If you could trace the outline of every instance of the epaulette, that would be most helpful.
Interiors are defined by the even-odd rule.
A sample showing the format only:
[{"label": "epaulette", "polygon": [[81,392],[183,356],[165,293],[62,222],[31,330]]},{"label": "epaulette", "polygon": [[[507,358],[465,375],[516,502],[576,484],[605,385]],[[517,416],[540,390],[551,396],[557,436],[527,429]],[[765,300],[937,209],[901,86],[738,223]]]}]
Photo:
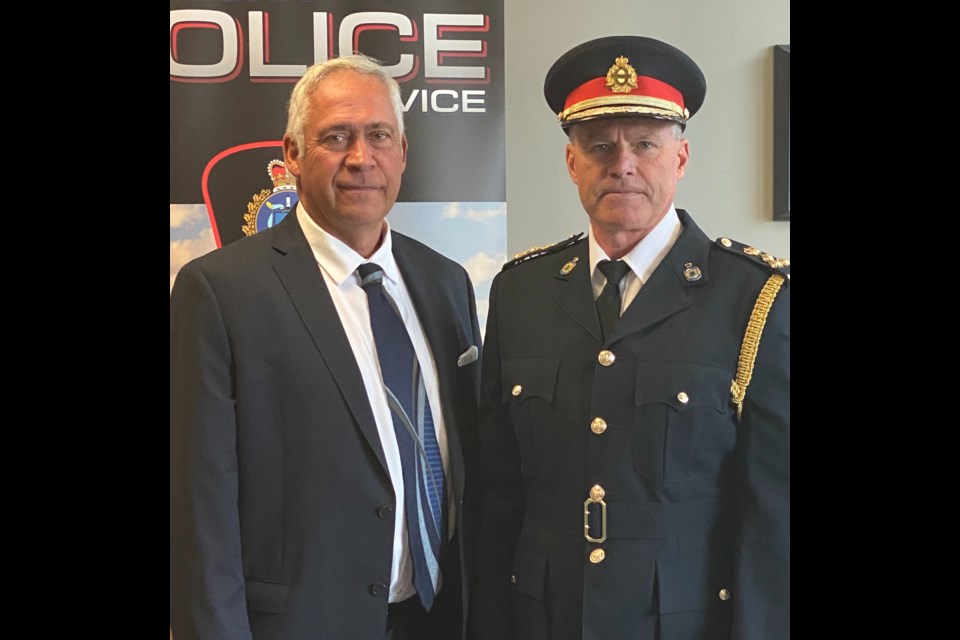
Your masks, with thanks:
[{"label": "epaulette", "polygon": [[573,235],[568,238],[559,242],[544,246],[535,246],[528,249],[517,254],[509,261],[503,265],[502,270],[505,270],[537,257],[554,253],[572,245],[579,241],[583,235],[583,231]]},{"label": "epaulette", "polygon": [[790,279],[790,262],[788,259],[775,257],[752,246],[743,244],[725,237],[716,239],[715,244],[728,252],[745,257],[759,264],[772,271],[780,273],[788,280]]},{"label": "epaulette", "polygon": [[788,259],[778,258],[750,246],[737,242],[725,237],[716,239],[716,245],[733,254],[745,257],[768,270],[770,275],[759,293],[756,300],[744,334],[739,355],[736,376],[730,383],[731,402],[735,405],[738,420],[742,419],[742,415],[745,395],[752,378],[752,374],[760,340],[771,308],[781,288],[790,278],[790,263]]}]

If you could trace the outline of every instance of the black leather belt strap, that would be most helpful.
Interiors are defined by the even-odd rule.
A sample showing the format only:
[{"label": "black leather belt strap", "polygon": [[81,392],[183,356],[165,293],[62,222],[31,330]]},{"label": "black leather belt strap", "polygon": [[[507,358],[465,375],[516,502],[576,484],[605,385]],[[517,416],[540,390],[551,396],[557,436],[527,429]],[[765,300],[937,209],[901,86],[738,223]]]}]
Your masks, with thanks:
[{"label": "black leather belt strap", "polygon": [[[607,537],[612,539],[623,538],[663,538],[694,533],[707,533],[714,523],[718,512],[717,500],[702,500],[668,504],[627,502],[617,502],[605,499],[607,506]],[[553,496],[527,490],[525,494],[525,511],[527,521],[558,533],[584,537],[584,499]]]}]

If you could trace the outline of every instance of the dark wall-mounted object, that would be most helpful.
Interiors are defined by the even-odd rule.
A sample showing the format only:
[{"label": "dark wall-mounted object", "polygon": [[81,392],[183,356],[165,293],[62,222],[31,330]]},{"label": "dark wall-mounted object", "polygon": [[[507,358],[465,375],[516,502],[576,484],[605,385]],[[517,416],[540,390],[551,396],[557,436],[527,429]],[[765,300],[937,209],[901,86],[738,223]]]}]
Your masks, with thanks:
[{"label": "dark wall-mounted object", "polygon": [[775,45],[774,50],[774,206],[774,220],[784,220],[789,221],[790,217],[790,45]]}]

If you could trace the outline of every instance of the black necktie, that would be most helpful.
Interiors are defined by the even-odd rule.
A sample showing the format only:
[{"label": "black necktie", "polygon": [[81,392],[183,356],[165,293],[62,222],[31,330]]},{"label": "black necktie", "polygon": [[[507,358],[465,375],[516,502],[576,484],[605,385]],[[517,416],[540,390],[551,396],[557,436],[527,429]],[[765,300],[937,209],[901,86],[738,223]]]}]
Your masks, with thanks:
[{"label": "black necktie", "polygon": [[597,268],[601,270],[606,278],[607,282],[596,301],[597,310],[601,325],[604,342],[620,315],[621,301],[619,283],[629,270],[628,265],[621,260],[614,261],[603,260],[598,263]]},{"label": "black necktie", "polygon": [[413,562],[413,582],[425,609],[430,610],[440,585],[439,558],[445,527],[445,495],[443,467],[431,412],[422,375],[413,345],[401,318],[382,286],[383,269],[372,262],[358,266],[362,286],[367,294],[371,325],[401,457],[403,473],[406,522],[410,552]]}]

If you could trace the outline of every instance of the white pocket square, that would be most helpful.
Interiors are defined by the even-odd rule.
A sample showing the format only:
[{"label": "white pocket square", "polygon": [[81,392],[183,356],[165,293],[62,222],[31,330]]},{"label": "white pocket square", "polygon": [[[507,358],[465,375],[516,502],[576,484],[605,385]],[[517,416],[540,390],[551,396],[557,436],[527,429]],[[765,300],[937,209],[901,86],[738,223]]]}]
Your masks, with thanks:
[{"label": "white pocket square", "polygon": [[479,354],[478,349],[475,345],[471,345],[465,352],[458,357],[457,363],[458,367],[462,367],[477,360]]}]

